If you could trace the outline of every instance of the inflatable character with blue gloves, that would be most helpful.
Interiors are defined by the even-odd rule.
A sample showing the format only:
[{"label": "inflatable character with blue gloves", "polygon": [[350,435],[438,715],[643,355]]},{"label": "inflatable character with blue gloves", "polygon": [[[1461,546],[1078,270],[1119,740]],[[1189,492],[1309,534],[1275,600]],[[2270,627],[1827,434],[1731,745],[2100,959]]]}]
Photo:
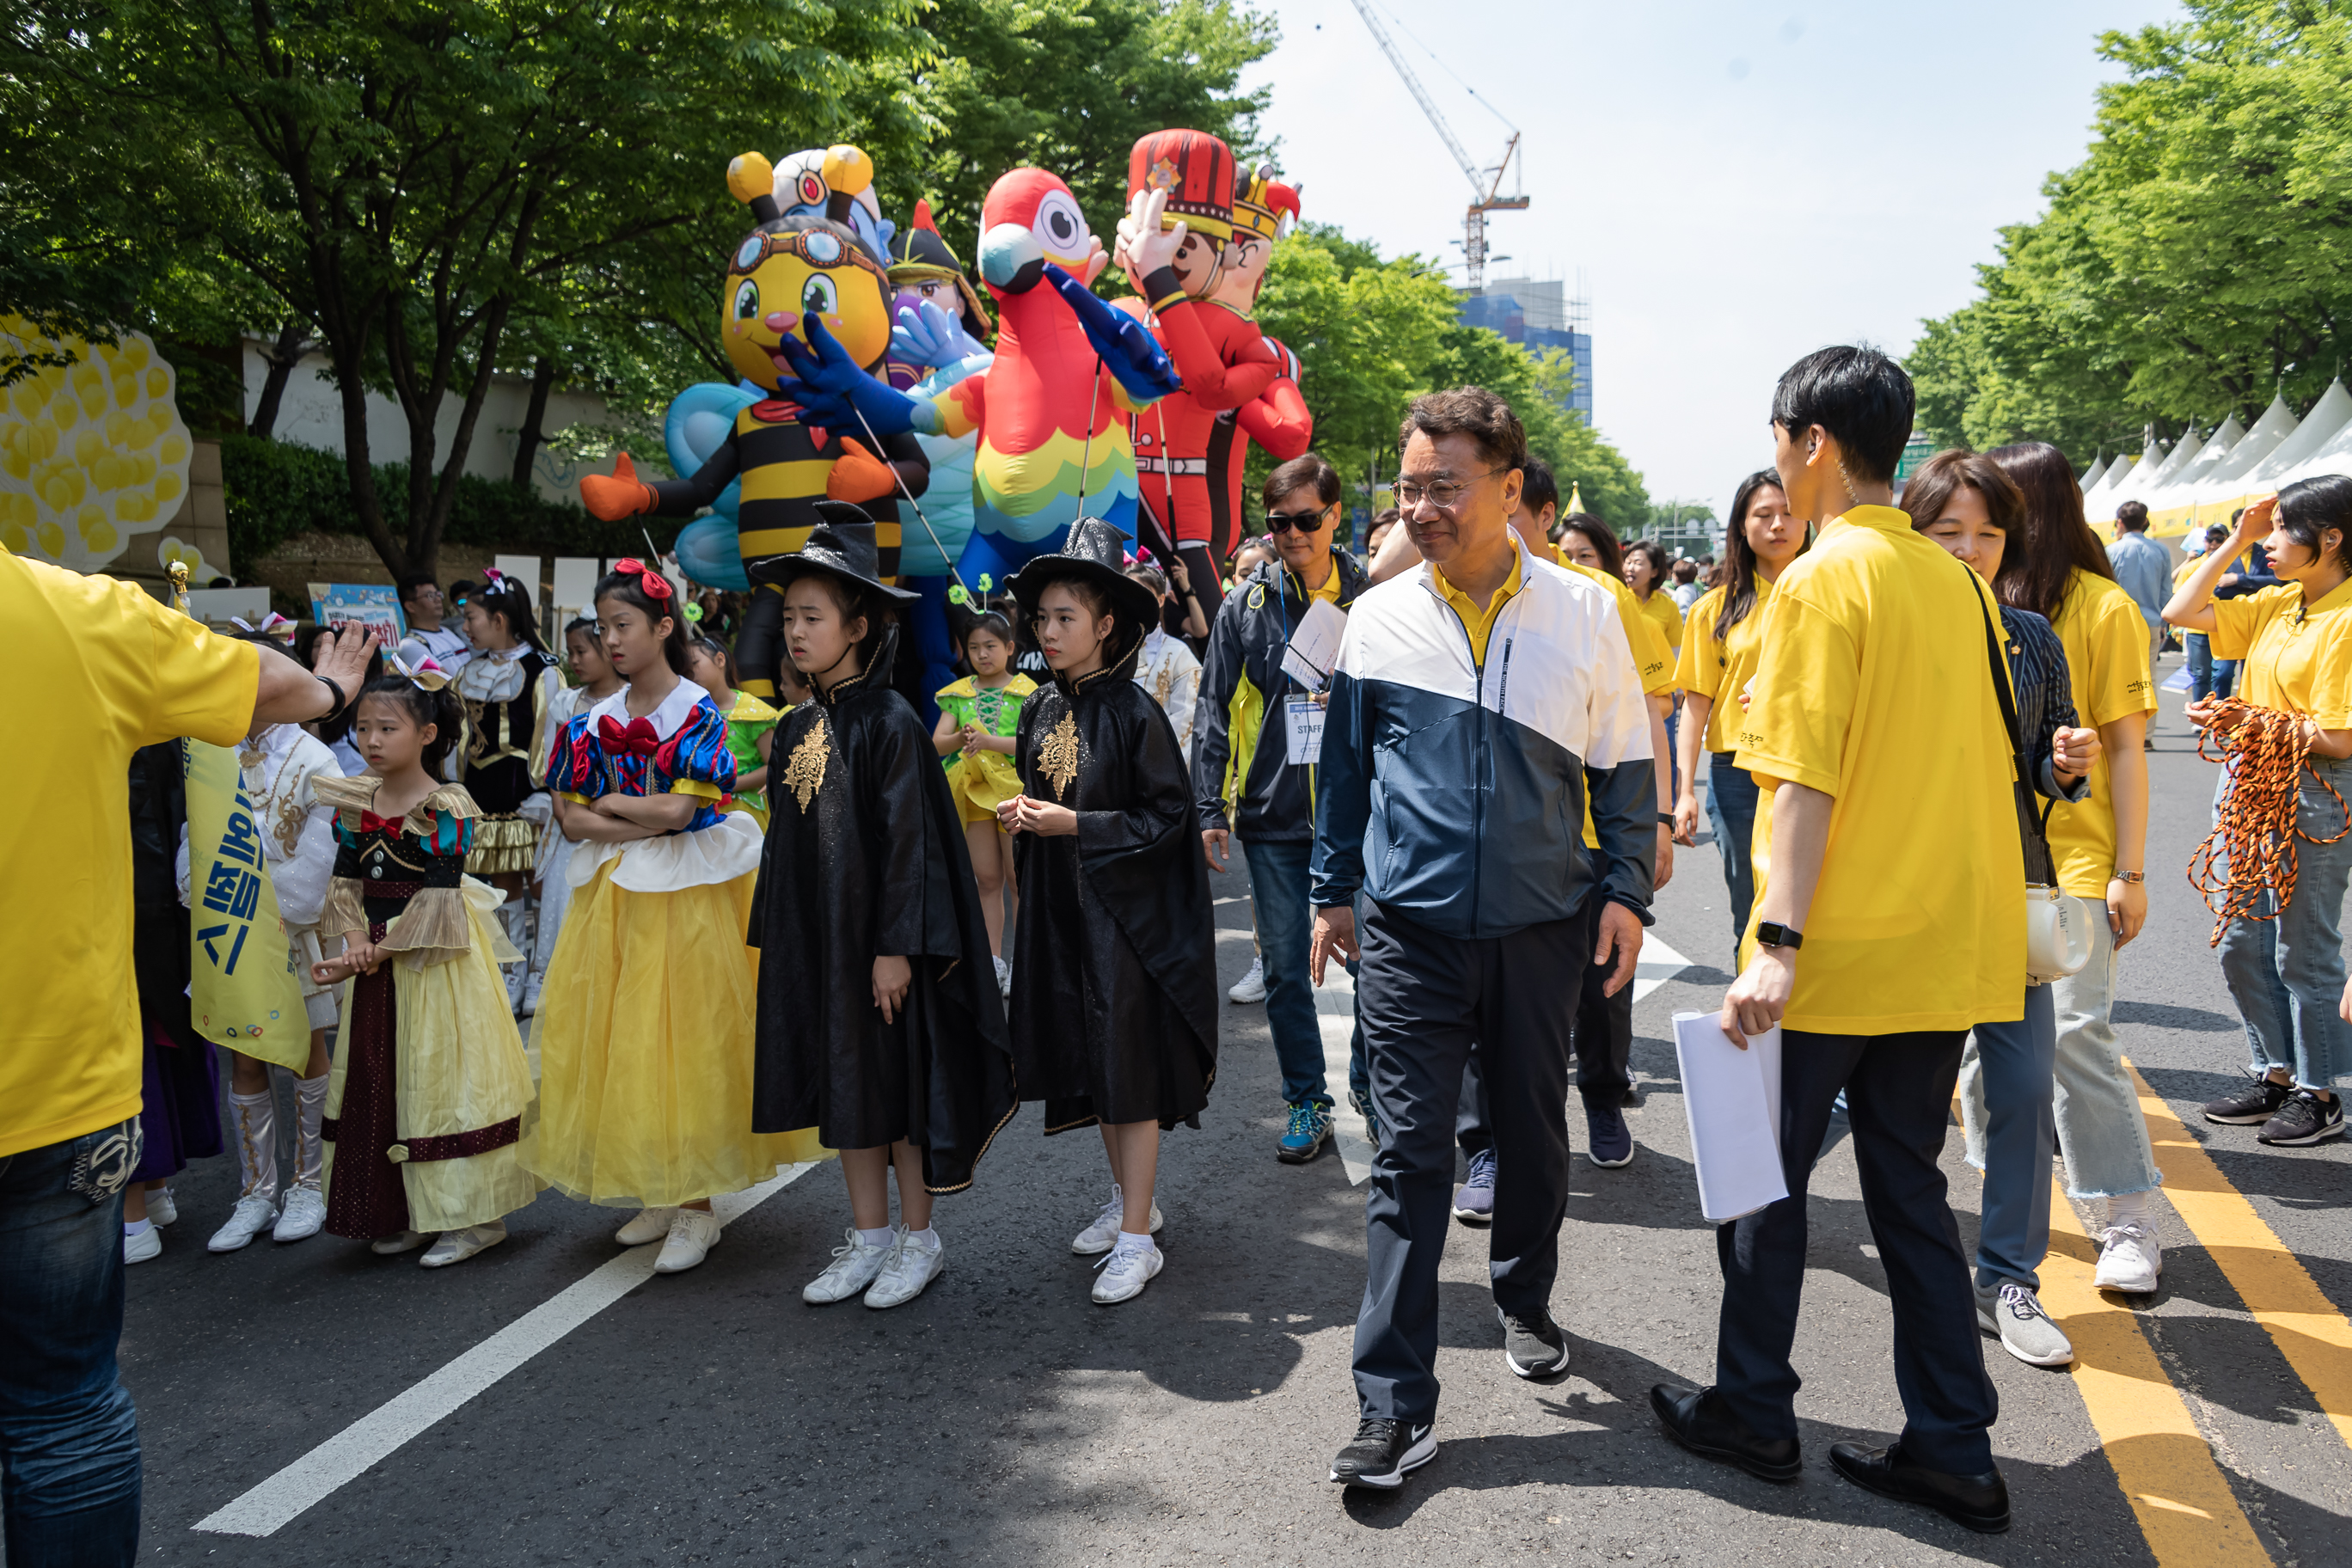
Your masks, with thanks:
[{"label": "inflatable character with blue gloves", "polygon": [[[775,172],[760,153],[746,153],[730,163],[729,187],[750,208],[756,225],[731,256],[721,308],[720,339],[746,389],[699,387],[670,410],[671,447],[700,445],[694,426],[726,419],[726,430],[687,478],[645,483],[623,454],[613,477],[589,476],[581,481],[583,505],[607,521],[643,514],[688,516],[739,486],[737,549],[744,584],[754,591],[735,649],[744,690],[772,699],[782,649],[781,597],[774,585],[775,567],[800,549],[819,521],[818,500],[854,501],[875,520],[883,578],[896,584],[902,531],[897,498],[921,496],[929,482],[928,458],[903,420],[893,429],[862,427],[851,403],[841,403],[838,421],[811,417],[785,389],[787,355],[809,356],[803,344],[820,344],[844,372],[887,394],[888,388],[876,377],[889,347],[891,289],[885,265],[853,229],[825,216],[782,214],[775,198]],[[827,163],[871,184],[871,165],[856,148],[830,150]]]},{"label": "inflatable character with blue gloves", "polygon": [[[1080,511],[1109,520],[1132,536],[1139,491],[1129,417],[1177,388],[1174,367],[1141,324],[1093,295],[1086,287],[1109,262],[1065,183],[1046,171],[1024,167],[1000,177],[983,203],[979,265],[1000,321],[992,362],[928,398],[899,390],[865,373],[857,347],[835,342],[824,323],[811,322],[804,342],[783,337],[776,347],[793,373],[778,383],[780,393],[802,407],[803,419],[830,426],[951,437],[975,432],[974,533],[958,566],[967,582],[984,574],[999,580],[1032,557],[1055,550]],[[932,302],[915,313],[919,323],[947,314]]]}]

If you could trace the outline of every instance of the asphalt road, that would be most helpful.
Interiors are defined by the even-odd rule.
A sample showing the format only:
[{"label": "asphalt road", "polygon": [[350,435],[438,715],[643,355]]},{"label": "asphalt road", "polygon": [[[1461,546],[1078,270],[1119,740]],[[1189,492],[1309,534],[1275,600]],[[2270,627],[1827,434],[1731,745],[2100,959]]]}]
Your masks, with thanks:
[{"label": "asphalt road", "polygon": [[[2345,1143],[2277,1154],[2193,1116],[2243,1061],[2242,1038],[2180,869],[2203,830],[2211,783],[2168,694],[2155,763],[2151,923],[2125,956],[2118,1017],[2139,1070],[2188,1126],[2166,1157],[2211,1154],[2208,1205],[2265,1224],[2326,1300],[2299,1316],[2294,1265],[2244,1225],[2200,1247],[2172,1207],[2159,1205],[2166,1289],[2128,1307],[2087,1296],[2069,1331],[2105,1364],[2047,1373],[1987,1350],[2003,1412],[1993,1439],[2014,1497],[2015,1530],[1987,1539],[1856,1490],[1826,1467],[1828,1444],[1897,1431],[1885,1281],[1864,1221],[1850,1149],[1834,1152],[1817,1178],[1800,1365],[1807,1471],[1780,1488],[1686,1457],[1657,1432],[1645,1405],[1651,1383],[1709,1378],[1719,1293],[1711,1232],[1699,1216],[1667,1020],[1719,996],[1729,937],[1714,853],[1684,850],[1656,933],[1695,963],[1637,1005],[1638,1157],[1621,1172],[1576,1163],[1556,1312],[1573,1340],[1570,1374],[1546,1387],[1507,1374],[1485,1285],[1485,1233],[1456,1227],[1444,1264],[1441,1455],[1395,1495],[1344,1493],[1323,1478],[1355,1419],[1347,1361],[1362,1276],[1362,1193],[1336,1152],[1301,1169],[1276,1163],[1280,1085],[1261,1007],[1225,1007],[1222,1072],[1202,1130],[1168,1137],[1161,1176],[1168,1268],[1139,1300],[1110,1310],[1091,1305],[1089,1264],[1066,1250],[1108,1186],[1093,1133],[1044,1139],[1033,1107],[999,1141],[972,1191],[939,1205],[948,1270],[920,1301],[887,1313],[798,1300],[849,1221],[839,1175],[822,1164],[732,1222],[704,1268],[632,1289],[493,1382],[478,1366],[551,1337],[542,1306],[613,1263],[615,1215],[549,1195],[511,1219],[509,1243],[438,1273],[330,1237],[208,1257],[202,1242],[234,1201],[233,1160],[186,1173],[163,1257],[131,1271],[122,1371],[140,1405],[147,1468],[144,1560],[160,1563],[1119,1563],[1497,1562],[1538,1556],[1643,1563],[2318,1563],[2351,1562],[2352,1450],[2324,1412],[2352,1417],[2352,1255]],[[352,1428],[415,1430],[263,1538],[194,1528],[274,1476],[299,1491]],[[1240,868],[1217,885],[1223,978],[1249,962]],[[431,1389],[488,1385],[439,1418],[374,1415],[439,1373]],[[1978,1186],[1951,1136],[1945,1161],[1964,1235],[1973,1240]],[[2062,1236],[2052,1267],[2086,1279],[2089,1243]]]}]

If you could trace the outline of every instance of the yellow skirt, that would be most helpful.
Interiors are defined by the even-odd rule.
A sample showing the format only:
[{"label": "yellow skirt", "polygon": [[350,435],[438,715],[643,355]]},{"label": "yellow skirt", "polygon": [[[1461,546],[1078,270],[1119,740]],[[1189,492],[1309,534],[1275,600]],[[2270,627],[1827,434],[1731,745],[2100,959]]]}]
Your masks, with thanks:
[{"label": "yellow skirt", "polygon": [[996,807],[1022,794],[1019,774],[1011,756],[994,752],[966,752],[945,771],[962,821],[968,825],[995,819]]},{"label": "yellow skirt", "polygon": [[517,813],[497,816],[485,815],[477,819],[474,842],[465,863],[466,873],[480,879],[509,873],[531,871],[536,865],[539,845],[539,827]]},{"label": "yellow skirt", "polygon": [[751,1132],[757,952],[744,945],[754,876],[657,893],[614,887],[609,859],[587,885],[575,889],[545,980],[532,1037],[541,1080],[530,1168],[556,1189],[599,1205],[660,1207],[741,1190],[769,1178],[780,1165],[826,1157],[814,1129],[763,1136]]}]

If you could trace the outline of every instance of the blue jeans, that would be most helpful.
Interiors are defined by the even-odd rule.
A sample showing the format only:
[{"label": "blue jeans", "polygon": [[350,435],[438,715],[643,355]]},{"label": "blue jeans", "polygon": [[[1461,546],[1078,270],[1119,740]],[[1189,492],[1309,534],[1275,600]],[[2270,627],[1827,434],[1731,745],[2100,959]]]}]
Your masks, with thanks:
[{"label": "blue jeans", "polygon": [[[2331,845],[2297,840],[2298,873],[2292,898],[2274,920],[2234,919],[2224,932],[2219,948],[2225,982],[2243,1017],[2253,1072],[2291,1068],[2298,1086],[2330,1090],[2336,1076],[2352,1062],[2352,1029],[2337,1015],[2347,973],[2341,945],[2341,919],[2347,881],[2352,879],[2352,834]],[[2297,825],[2302,833],[2323,838],[2344,828],[2344,816],[2319,779],[2352,798],[2352,763],[2311,757],[2298,795]],[[2264,894],[2261,913],[2276,911],[2275,899]]]},{"label": "blue jeans", "polygon": [[118,1380],[116,1355],[123,1315],[122,1193],[139,1156],[138,1123],[132,1121],[67,1142],[0,1157],[0,1505],[9,1568],[84,1568],[132,1563],[136,1557],[141,1508],[141,1460],[132,1401]]},{"label": "blue jeans", "polygon": [[2051,1167],[2055,1138],[2053,1074],[2058,1045],[2054,1002],[2050,985],[2029,986],[2021,1022],[1979,1025],[1964,1048],[1958,1082],[1965,1131],[1965,1158],[1985,1175],[1975,1278],[1979,1287],[1990,1289],[2009,1279],[2039,1291],[2038,1266],[2048,1252],[2051,1206]]},{"label": "blue jeans", "polygon": [[2189,632],[2182,634],[2187,664],[2190,674],[2192,699],[2200,701],[2210,695],[2228,697],[2232,693],[2238,668],[2237,660],[2216,660],[2211,656],[2210,639],[2206,634]]},{"label": "blue jeans", "polygon": [[1759,793],[1750,774],[1734,766],[1734,752],[1712,753],[1707,792],[1707,809],[1711,828],[1722,860],[1734,938],[1733,973],[1738,973],[1738,948],[1745,934],[1755,894],[1752,852],[1753,826]]},{"label": "blue jeans", "polygon": [[1333,1102],[1326,1088],[1324,1048],[1308,973],[1312,915],[1308,903],[1308,867],[1313,843],[1303,841],[1244,841],[1250,871],[1258,939],[1267,992],[1266,1013],[1284,1080],[1286,1103],[1315,1102],[1328,1107]]}]

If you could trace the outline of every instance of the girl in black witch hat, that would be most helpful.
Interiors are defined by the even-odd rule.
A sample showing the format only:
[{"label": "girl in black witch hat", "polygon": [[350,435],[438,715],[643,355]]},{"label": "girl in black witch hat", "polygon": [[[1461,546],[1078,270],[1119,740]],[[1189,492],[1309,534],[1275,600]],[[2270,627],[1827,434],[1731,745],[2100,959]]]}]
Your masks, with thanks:
[{"label": "girl in black witch hat", "polygon": [[[824,520],[798,553],[777,563],[787,650],[814,693],[778,727],[770,773],[771,819],[749,940],[761,950],[754,1131],[816,1126],[825,1146],[838,1150],[855,1220],[834,1263],[803,1290],[804,1300],[822,1305],[863,1292],[866,1306],[885,1309],[914,1299],[943,1268],[943,1252],[930,1220],[932,1194],[968,1187],[975,1163],[1016,1107],[1002,1000],[959,813],[922,721],[889,683],[898,611],[918,596],[879,583],[873,523],[854,504],[816,502]],[[889,1225],[889,1173],[896,1166],[902,1225]]]},{"label": "girl in black witch hat", "polygon": [[1014,579],[1014,593],[1052,670],[1052,681],[1025,701],[1015,753],[1024,793],[999,808],[1000,821],[1015,836],[1021,900],[1011,997],[1013,1053],[1022,1099],[1045,1100],[1047,1133],[1099,1123],[1114,1180],[1111,1199],[1072,1244],[1075,1253],[1107,1254],[1092,1292],[1096,1302],[1120,1302],[1139,1294],[1162,1267],[1154,1191],[1160,1131],[1181,1122],[1196,1126],[1215,1071],[1216,1015],[1212,905],[1185,759],[1164,713],[1132,677],[1135,659],[1160,611],[1153,594],[1123,574],[1124,539],[1109,522],[1081,518],[1061,553],[1034,558]]}]

